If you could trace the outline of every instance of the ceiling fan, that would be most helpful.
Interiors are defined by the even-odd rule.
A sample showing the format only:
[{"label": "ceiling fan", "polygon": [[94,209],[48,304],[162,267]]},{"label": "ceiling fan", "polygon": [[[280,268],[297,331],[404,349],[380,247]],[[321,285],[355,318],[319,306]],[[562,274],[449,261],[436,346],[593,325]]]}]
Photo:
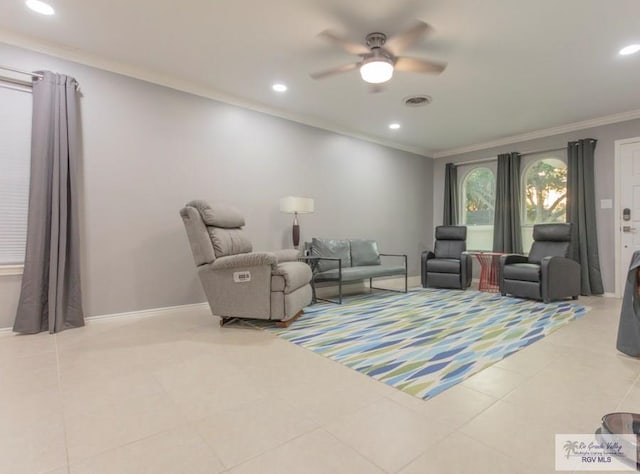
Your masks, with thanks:
[{"label": "ceiling fan", "polygon": [[330,30],[326,30],[318,35],[324,39],[343,48],[348,53],[360,56],[360,61],[309,74],[314,79],[319,79],[353,70],[358,68],[364,81],[375,85],[383,83],[391,79],[395,71],[428,73],[439,74],[445,69],[446,63],[408,57],[398,56],[401,52],[414,43],[421,37],[432,30],[429,25],[421,21],[417,21],[412,27],[405,31],[389,38],[383,33],[375,32],[368,34],[365,39],[366,45],[353,42],[339,36]]}]

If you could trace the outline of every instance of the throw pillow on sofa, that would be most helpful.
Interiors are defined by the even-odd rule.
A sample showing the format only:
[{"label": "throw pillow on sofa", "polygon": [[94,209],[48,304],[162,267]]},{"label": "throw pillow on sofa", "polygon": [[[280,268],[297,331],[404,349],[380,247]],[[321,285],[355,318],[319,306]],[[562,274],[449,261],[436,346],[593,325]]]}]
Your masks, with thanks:
[{"label": "throw pillow on sofa", "polygon": [[379,251],[377,242],[375,240],[354,239],[350,240],[351,252],[351,262],[352,266],[361,266],[380,265],[381,263]]},{"label": "throw pillow on sofa", "polygon": [[[351,266],[351,258],[349,241],[341,239],[329,239],[313,238],[311,246],[311,256],[318,257],[341,258],[343,268]],[[320,273],[328,270],[337,269],[339,265],[337,260],[319,260],[317,268]]]}]

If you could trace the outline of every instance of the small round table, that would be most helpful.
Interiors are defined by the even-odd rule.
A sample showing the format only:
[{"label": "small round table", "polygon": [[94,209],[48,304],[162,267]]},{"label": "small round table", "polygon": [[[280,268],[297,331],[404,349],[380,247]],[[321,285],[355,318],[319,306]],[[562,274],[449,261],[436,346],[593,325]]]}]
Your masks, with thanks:
[{"label": "small round table", "polygon": [[481,271],[479,283],[479,291],[499,293],[499,276],[500,256],[504,255],[503,253],[478,251],[468,251],[467,253],[475,256],[481,265]]}]

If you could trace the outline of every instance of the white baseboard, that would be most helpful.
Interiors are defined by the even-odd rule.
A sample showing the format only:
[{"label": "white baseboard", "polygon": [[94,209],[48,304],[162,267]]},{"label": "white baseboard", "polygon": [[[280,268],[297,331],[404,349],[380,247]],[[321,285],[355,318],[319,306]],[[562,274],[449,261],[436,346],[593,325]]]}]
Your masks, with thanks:
[{"label": "white baseboard", "polygon": [[[121,318],[136,319],[155,317],[160,316],[185,314],[184,312],[210,315],[211,313],[207,302],[175,306],[155,308],[125,312],[105,314],[85,317],[85,321],[89,323]],[[404,289],[404,277],[399,278],[379,279],[374,280],[374,285],[380,287],[395,289]],[[369,281],[343,285],[343,294],[349,294],[363,291],[369,287],[368,282]],[[320,297],[330,297],[335,296],[338,292],[338,286],[333,286],[317,287],[317,292]],[[407,279],[409,288],[421,285],[420,276],[412,276]],[[0,328],[0,335],[9,335],[13,334],[11,326],[8,328]]]},{"label": "white baseboard", "polygon": [[85,318],[86,321],[96,321],[121,318],[129,318],[136,319],[153,317],[165,315],[182,314],[186,312],[191,313],[210,313],[210,309],[208,303],[204,302],[200,303],[182,305],[167,307],[154,308],[127,312],[106,314],[91,316]]},{"label": "white baseboard", "polygon": [[[85,317],[85,323],[97,322],[107,320],[123,318],[132,319],[140,319],[168,315],[176,315],[188,313],[203,314],[211,314],[208,302],[199,303],[147,309],[127,312],[105,314]],[[10,335],[14,334],[11,327],[0,328],[0,336],[5,335]]]}]

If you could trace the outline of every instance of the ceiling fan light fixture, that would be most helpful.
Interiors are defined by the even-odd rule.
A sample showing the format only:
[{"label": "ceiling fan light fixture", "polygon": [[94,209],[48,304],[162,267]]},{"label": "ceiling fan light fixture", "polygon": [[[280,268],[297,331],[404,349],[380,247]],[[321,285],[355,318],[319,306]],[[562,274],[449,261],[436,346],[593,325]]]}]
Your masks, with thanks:
[{"label": "ceiling fan light fixture", "polygon": [[55,12],[52,6],[42,1],[38,0],[26,0],[25,3],[27,7],[36,12],[40,14],[49,16],[54,14]]},{"label": "ceiling fan light fixture", "polygon": [[620,55],[629,55],[637,53],[640,49],[640,44],[631,44],[621,49],[619,52]]},{"label": "ceiling fan light fixture", "polygon": [[362,79],[366,82],[374,84],[384,83],[392,78],[394,68],[392,63],[389,59],[377,57],[365,61],[360,68],[360,72]]}]

